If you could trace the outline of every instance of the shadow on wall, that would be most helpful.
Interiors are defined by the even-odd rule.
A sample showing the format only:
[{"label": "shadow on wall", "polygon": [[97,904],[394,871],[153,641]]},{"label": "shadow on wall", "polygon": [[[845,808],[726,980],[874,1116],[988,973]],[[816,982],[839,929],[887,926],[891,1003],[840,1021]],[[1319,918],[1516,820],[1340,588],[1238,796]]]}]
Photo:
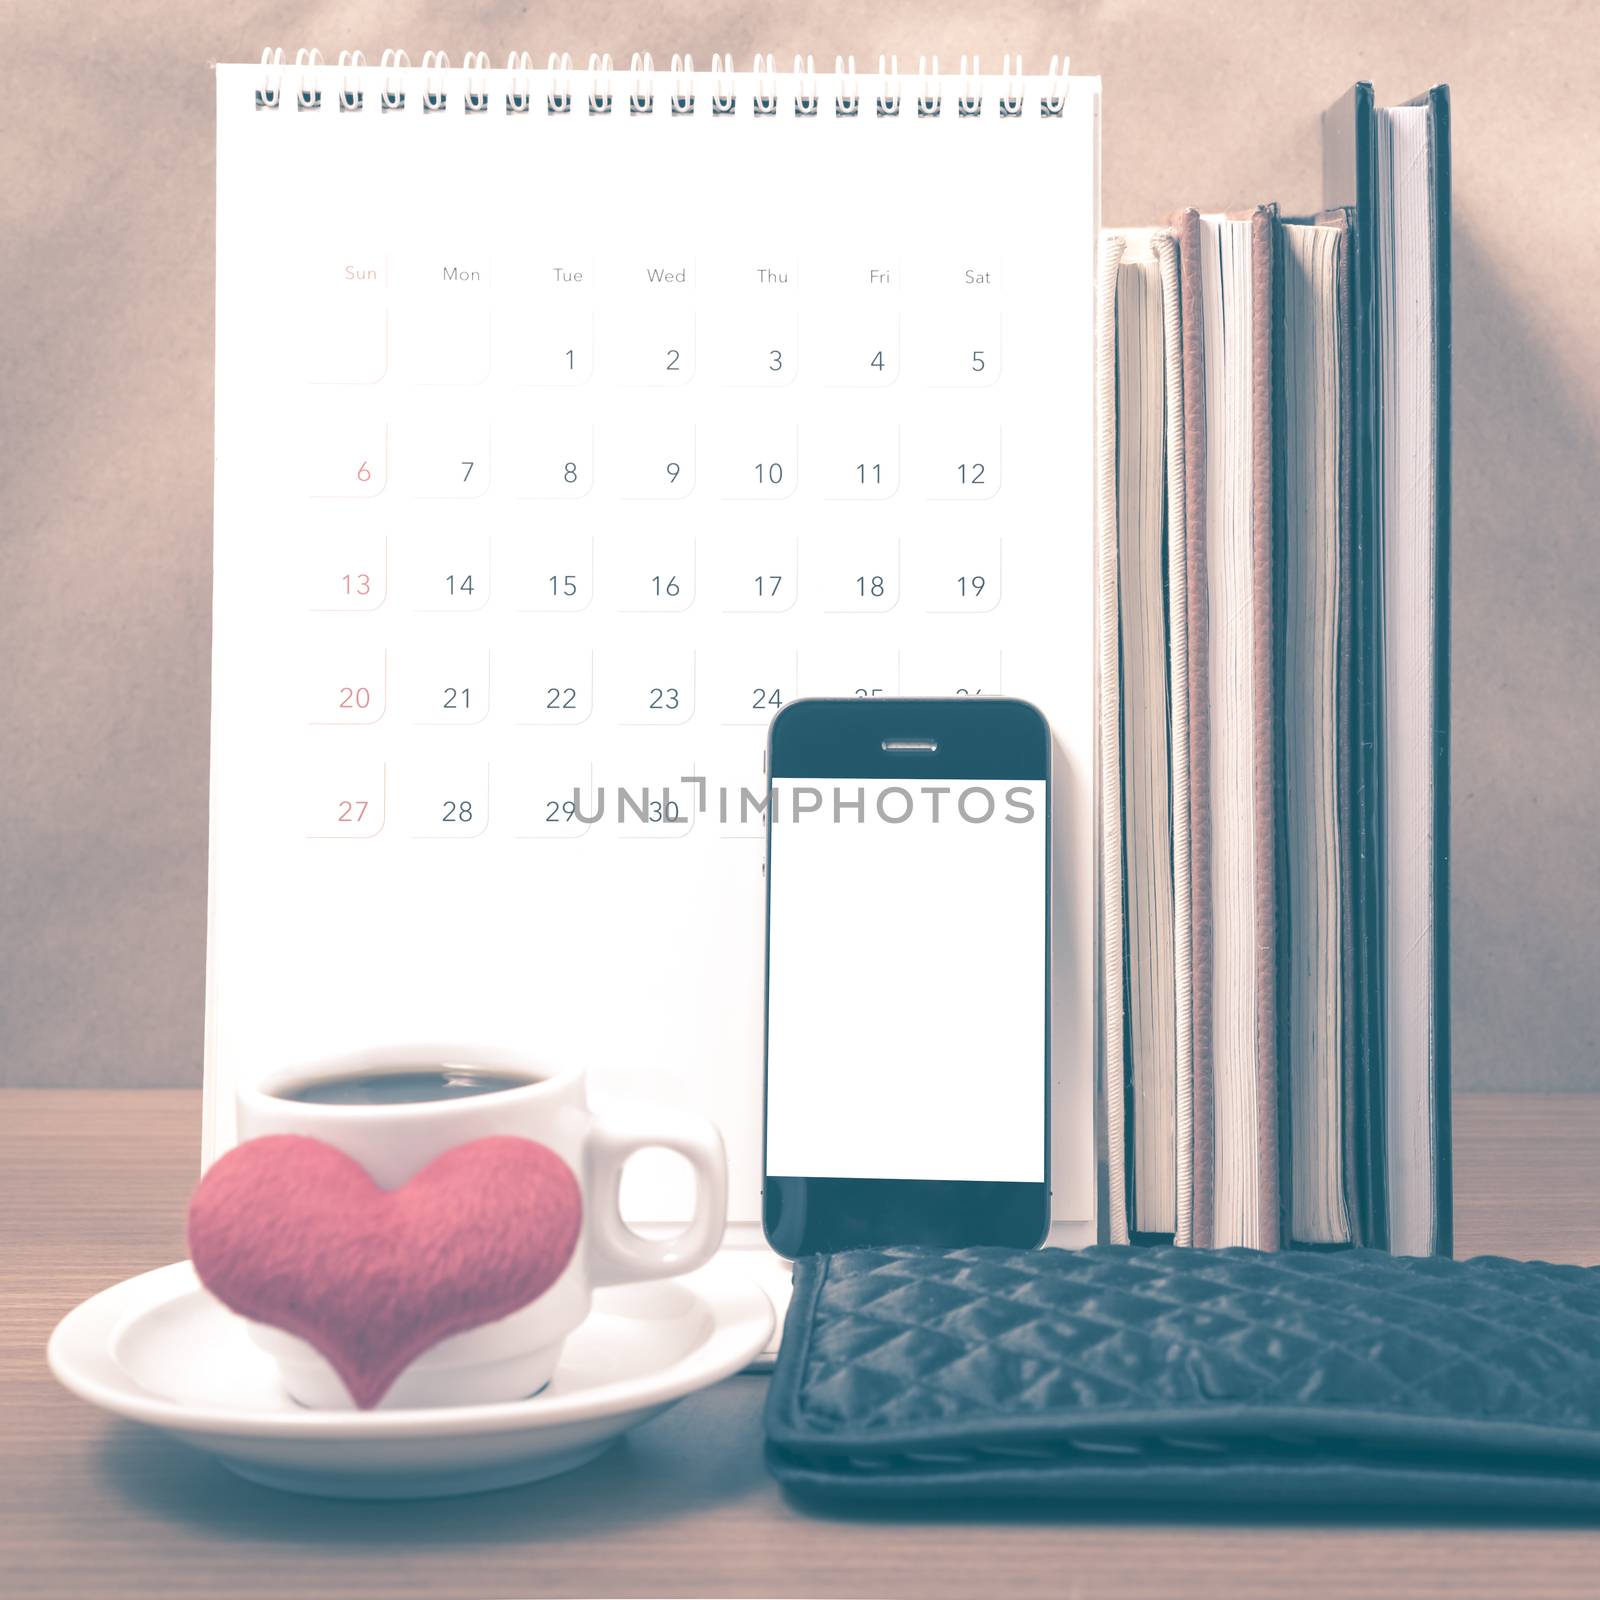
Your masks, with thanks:
[{"label": "shadow on wall", "polygon": [[1600,721],[1600,375],[1577,378],[1535,330],[1521,300],[1527,290],[1484,250],[1471,215],[1456,214],[1453,233],[1454,417],[1452,716],[1452,960],[1454,1081],[1458,1088],[1600,1089],[1600,991],[1593,954],[1600,943],[1600,846],[1597,842],[1596,761]]}]

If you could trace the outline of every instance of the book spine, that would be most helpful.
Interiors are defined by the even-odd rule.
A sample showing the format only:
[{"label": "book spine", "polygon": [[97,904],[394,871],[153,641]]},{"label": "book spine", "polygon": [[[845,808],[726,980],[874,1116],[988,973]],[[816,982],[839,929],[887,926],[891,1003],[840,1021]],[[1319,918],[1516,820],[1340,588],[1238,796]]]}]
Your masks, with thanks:
[{"label": "book spine", "polygon": [[1209,643],[1207,602],[1204,347],[1199,213],[1189,209],[1177,218],[1182,302],[1183,346],[1184,524],[1188,662],[1190,914],[1192,1022],[1192,1243],[1199,1248],[1212,1247],[1215,1237],[1214,1161],[1213,936],[1211,901]]},{"label": "book spine", "polygon": [[1099,1132],[1103,1126],[1103,1155],[1099,1162],[1099,1236],[1114,1244],[1127,1244],[1129,1235],[1126,1165],[1127,1139],[1124,1034],[1123,887],[1118,610],[1116,456],[1116,285],[1126,241],[1118,234],[1102,236],[1096,297],[1097,311],[1095,370],[1096,420],[1096,544],[1098,736],[1096,746],[1100,956],[1102,980],[1099,986]]}]

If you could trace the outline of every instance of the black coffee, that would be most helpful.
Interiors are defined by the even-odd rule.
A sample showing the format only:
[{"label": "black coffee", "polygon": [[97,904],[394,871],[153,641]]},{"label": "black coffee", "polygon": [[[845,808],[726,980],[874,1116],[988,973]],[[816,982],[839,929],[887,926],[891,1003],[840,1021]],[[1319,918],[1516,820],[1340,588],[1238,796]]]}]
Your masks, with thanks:
[{"label": "black coffee", "polygon": [[397,1070],[379,1074],[354,1074],[317,1080],[281,1091],[279,1097],[305,1103],[346,1106],[364,1106],[449,1101],[525,1087],[541,1080],[532,1075],[493,1071],[464,1067],[442,1067]]}]

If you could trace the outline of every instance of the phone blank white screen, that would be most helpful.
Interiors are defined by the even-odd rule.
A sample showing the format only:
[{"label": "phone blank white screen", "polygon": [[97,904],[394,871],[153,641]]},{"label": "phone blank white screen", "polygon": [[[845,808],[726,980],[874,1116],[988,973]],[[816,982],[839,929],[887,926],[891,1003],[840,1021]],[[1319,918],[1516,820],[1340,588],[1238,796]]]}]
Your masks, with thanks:
[{"label": "phone blank white screen", "polygon": [[853,779],[779,778],[773,782],[771,823],[766,1137],[768,1173],[774,1176],[1039,1182],[1044,1178],[1046,1067],[1047,815],[1043,782],[948,779],[925,784]]}]

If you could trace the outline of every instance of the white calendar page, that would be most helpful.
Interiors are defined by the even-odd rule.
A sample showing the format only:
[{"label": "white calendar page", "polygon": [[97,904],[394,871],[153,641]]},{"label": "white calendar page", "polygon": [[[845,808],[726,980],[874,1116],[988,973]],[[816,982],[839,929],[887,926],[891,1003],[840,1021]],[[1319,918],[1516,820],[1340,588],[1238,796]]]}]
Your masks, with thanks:
[{"label": "white calendar page", "polygon": [[[762,819],[740,814],[739,789],[763,790],[766,721],[794,696],[1012,694],[1035,701],[1055,731],[1054,1211],[1062,1238],[1082,1237],[1093,1215],[1094,867],[1093,269],[1098,221],[1098,79],[1068,79],[1060,116],[1040,115],[1044,79],[1025,79],[1022,115],[998,115],[998,80],[981,79],[982,113],[957,116],[958,79],[940,81],[941,115],[918,117],[912,80],[899,116],[843,115],[824,76],[818,116],[794,114],[795,79],[779,76],[777,115],[754,116],[750,76],[732,78],[735,111],[713,116],[709,75],[696,75],[694,113],[672,116],[663,72],[650,115],[628,115],[625,73],[612,113],[588,114],[584,73],[570,113],[548,113],[546,74],[322,71],[320,108],[299,110],[292,68],[278,108],[256,109],[260,67],[219,67],[215,575],[206,1153],[232,1143],[234,1087],[292,1059],[392,1040],[491,1041],[590,1069],[594,1091],[690,1106],[714,1117],[729,1144],[733,1240],[759,1239],[763,958]],[[638,1158],[624,1186],[631,1216],[669,1222],[688,1209],[674,1162]],[[527,83],[532,110],[508,113],[505,95]],[[341,112],[335,89],[360,86],[362,109]],[[384,83],[404,88],[404,108],[379,109]],[[616,817],[616,787],[648,800]],[[471,86],[487,90],[487,112],[464,109]]]}]

